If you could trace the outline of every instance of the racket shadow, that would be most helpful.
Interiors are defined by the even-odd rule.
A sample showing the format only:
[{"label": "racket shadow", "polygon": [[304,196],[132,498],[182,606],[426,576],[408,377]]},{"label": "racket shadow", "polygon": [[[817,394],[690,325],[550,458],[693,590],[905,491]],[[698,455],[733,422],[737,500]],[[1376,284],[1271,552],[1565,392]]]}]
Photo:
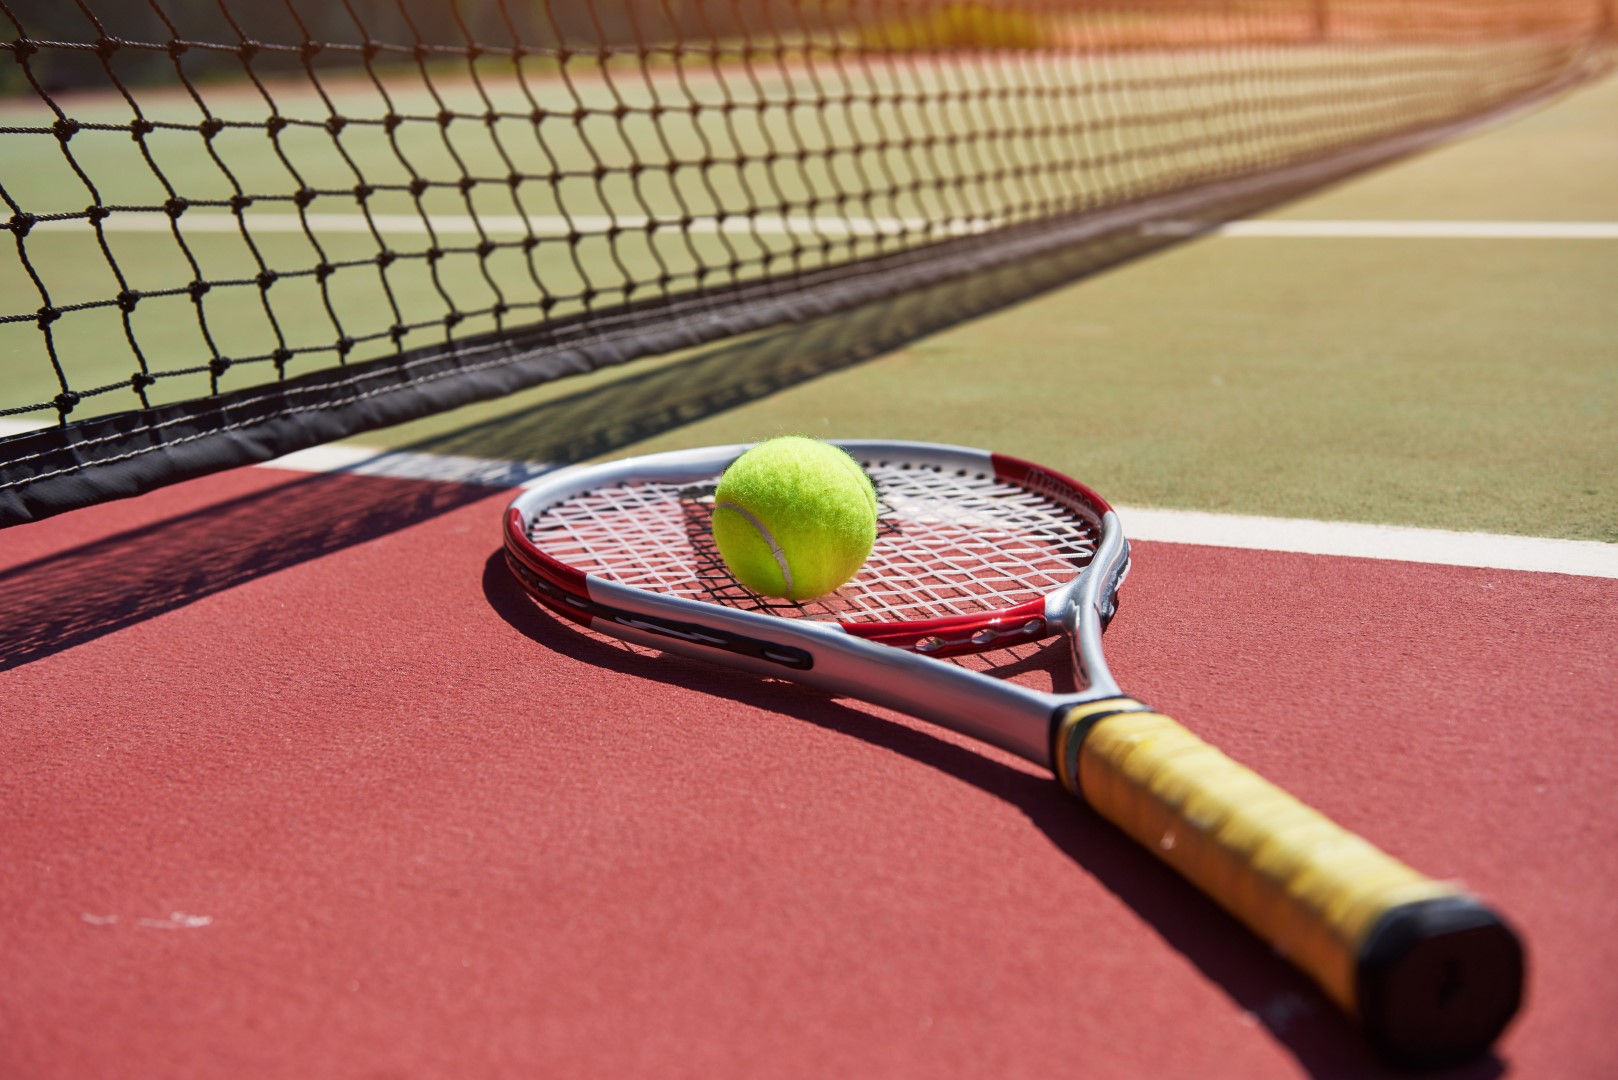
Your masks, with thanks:
[{"label": "racket shadow", "polygon": [[[716,697],[780,714],[906,757],[973,786],[1017,808],[1081,869],[1126,904],[1165,941],[1226,992],[1251,1020],[1284,1046],[1309,1074],[1322,1079],[1405,1076],[1381,1063],[1353,1027],[1310,981],[1172,871],[1051,781],[915,728],[842,704],[837,698],[813,688],[763,679],[675,654],[653,659],[613,640],[581,631],[540,607],[514,581],[499,550],[486,561],[482,589],[492,609],[512,627],[541,646],[602,670],[687,690],[695,686]],[[1025,650],[994,670],[1001,676],[1034,673],[1046,674],[1060,691],[1071,678],[1064,645]],[[1506,1071],[1498,1056],[1492,1055],[1442,1076],[1472,1080],[1491,1080]]]}]

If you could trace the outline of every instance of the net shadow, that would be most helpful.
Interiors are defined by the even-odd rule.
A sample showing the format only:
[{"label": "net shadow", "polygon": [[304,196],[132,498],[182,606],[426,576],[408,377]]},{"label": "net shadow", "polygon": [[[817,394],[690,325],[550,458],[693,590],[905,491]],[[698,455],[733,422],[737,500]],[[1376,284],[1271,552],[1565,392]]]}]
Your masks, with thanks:
[{"label": "net shadow", "polygon": [[[1133,229],[1107,233],[1088,242],[754,337],[513,414],[417,442],[408,451],[569,464],[587,460],[875,358],[913,341],[1183,241],[1187,232]],[[92,640],[254,578],[387,533],[491,495],[494,489],[360,477],[310,477],[18,567],[8,573],[7,606],[0,614],[0,671]],[[1273,205],[1283,192],[1205,207],[1195,227],[1199,229]]]},{"label": "net shadow", "polygon": [[0,671],[8,670],[94,640],[258,578],[413,525],[490,496],[490,488],[361,477],[324,475],[307,477],[98,540],[12,568],[4,574],[4,605],[0,607]]}]

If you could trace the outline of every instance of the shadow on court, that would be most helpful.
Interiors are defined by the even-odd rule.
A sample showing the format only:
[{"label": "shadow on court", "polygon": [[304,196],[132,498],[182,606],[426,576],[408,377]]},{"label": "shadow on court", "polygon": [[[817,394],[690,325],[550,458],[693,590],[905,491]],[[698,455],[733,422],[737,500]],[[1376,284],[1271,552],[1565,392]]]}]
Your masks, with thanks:
[{"label": "shadow on court", "polygon": [[[1105,234],[1055,253],[995,268],[706,351],[680,361],[407,446],[412,452],[563,464],[588,460],[886,353],[925,336],[1183,241],[1188,233],[1127,229]],[[247,581],[421,521],[493,494],[496,489],[336,474],[298,480],[20,566],[7,572],[6,607],[0,614],[0,671],[50,655]],[[1287,192],[1272,191],[1201,208],[1198,224],[1208,226],[1284,201]]]},{"label": "shadow on court", "polygon": [[[369,540],[492,495],[495,489],[337,474],[304,478],[28,563],[7,572],[6,607],[0,614],[0,671],[89,641],[252,579]],[[1177,242],[1182,238],[1127,230],[1051,255],[1000,268],[717,348],[659,368],[411,445],[407,451],[566,464],[590,459],[894,350],[911,341]]]},{"label": "shadow on court", "polygon": [[[818,690],[763,679],[673,654],[656,657],[566,625],[534,602],[515,581],[499,551],[485,563],[483,590],[493,610],[511,626],[545,648],[620,675],[708,693],[793,718],[906,757],[976,787],[1017,808],[1083,871],[1120,899],[1237,1004],[1312,1076],[1323,1079],[1408,1076],[1381,1064],[1353,1026],[1309,980],[1162,863],[1066,793],[1054,780],[1042,779],[932,735],[844,705]],[[1065,645],[1031,650],[1000,675],[1039,668],[1059,691],[1071,680]],[[1493,1080],[1506,1072],[1502,1060],[1494,1055],[1440,1075],[1469,1080]]]},{"label": "shadow on court", "polygon": [[19,565],[5,572],[0,620],[0,672],[92,640],[246,582],[435,517],[496,493],[492,489],[346,475],[315,475],[291,481]]}]

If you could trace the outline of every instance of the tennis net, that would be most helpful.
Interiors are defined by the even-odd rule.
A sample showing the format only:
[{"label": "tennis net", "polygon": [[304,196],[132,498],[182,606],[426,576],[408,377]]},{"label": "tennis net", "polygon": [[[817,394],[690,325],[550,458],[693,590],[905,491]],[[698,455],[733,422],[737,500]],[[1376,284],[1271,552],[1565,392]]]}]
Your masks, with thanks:
[{"label": "tennis net", "polygon": [[632,0],[563,3],[558,0],[0,0],[0,222],[13,252],[0,262],[0,523],[23,521],[518,390],[560,377],[806,319],[1119,234],[1193,235],[1237,206],[1247,211],[1404,154],[1607,71],[1614,56],[1614,0]]}]

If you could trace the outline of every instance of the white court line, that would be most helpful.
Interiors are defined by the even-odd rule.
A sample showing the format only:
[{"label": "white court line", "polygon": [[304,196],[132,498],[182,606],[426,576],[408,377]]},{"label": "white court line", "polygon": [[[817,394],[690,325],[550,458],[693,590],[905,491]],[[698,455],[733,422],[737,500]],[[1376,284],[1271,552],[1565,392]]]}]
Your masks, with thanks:
[{"label": "white court line", "polygon": [[[1445,565],[1618,578],[1618,544],[1377,525],[1220,514],[1191,511],[1117,507],[1127,535],[1140,540],[1331,556],[1370,558]],[[554,466],[391,452],[336,445],[305,450],[268,463],[268,467],[314,472],[340,471],[368,475],[440,480],[508,487],[524,485],[553,470]]]},{"label": "white court line", "polygon": [[[1552,573],[1618,579],[1618,545],[1599,542],[1462,532],[1394,526],[1220,514],[1135,507],[1117,507],[1127,535],[1138,540],[1341,557],[1368,558],[1465,567]],[[332,444],[286,455],[260,467],[307,473],[341,473],[508,488],[522,486],[555,469],[554,465],[380,450]],[[40,426],[0,420],[0,438]]]},{"label": "white court line", "polygon": [[[1505,239],[1618,240],[1618,222],[1444,221],[1336,220],[1266,220],[1230,221],[1208,230],[1213,235],[1242,238],[1466,239]],[[1144,229],[1151,235],[1197,235],[1206,228],[1195,220],[1153,223]]]},{"label": "white court line", "polygon": [[1369,524],[1220,514],[1192,511],[1118,507],[1126,533],[1131,539],[1341,557],[1360,557],[1455,566],[1545,572],[1618,579],[1618,544]]}]

